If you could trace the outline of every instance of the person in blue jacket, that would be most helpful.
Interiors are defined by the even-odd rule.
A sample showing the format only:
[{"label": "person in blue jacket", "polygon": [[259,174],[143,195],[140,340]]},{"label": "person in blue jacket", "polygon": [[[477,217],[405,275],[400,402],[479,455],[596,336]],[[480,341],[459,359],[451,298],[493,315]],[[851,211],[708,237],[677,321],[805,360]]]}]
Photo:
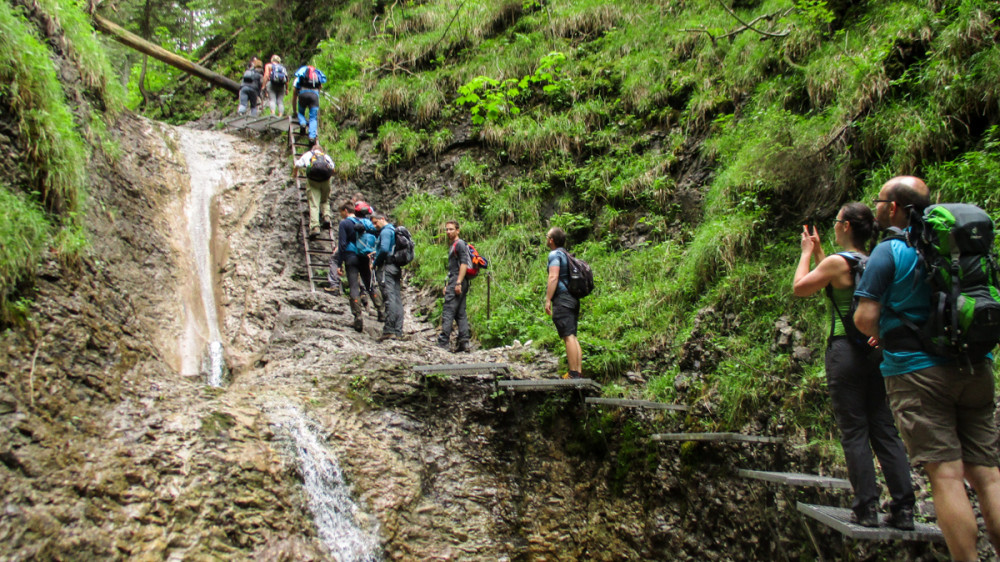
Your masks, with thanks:
[{"label": "person in blue jacket", "polygon": [[299,125],[299,135],[305,133],[308,122],[308,136],[311,144],[315,144],[318,132],[319,94],[322,86],[327,80],[326,76],[318,69],[310,65],[301,66],[296,72],[293,87],[293,94],[292,105],[296,108]]},{"label": "person in blue jacket", "polygon": [[[355,217],[354,212],[355,205],[349,201],[345,201],[340,207],[341,220],[338,226],[338,244],[334,259],[334,264],[337,269],[337,276],[342,277],[346,270],[349,286],[350,309],[354,317],[353,328],[360,333],[363,329],[362,308],[360,301],[361,286],[360,282],[364,282],[366,286],[370,285],[371,268],[368,255],[359,249],[357,242],[360,235],[357,231],[358,225],[366,223],[372,225],[368,219],[360,220]],[[373,224],[370,231],[374,231]]]}]

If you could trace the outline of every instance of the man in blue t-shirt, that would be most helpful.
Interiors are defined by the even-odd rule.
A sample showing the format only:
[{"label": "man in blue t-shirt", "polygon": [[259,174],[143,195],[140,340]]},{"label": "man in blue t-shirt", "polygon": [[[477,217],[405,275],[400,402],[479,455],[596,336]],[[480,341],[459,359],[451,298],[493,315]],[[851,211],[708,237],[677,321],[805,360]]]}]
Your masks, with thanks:
[{"label": "man in blue t-shirt", "polygon": [[971,370],[951,359],[930,354],[923,350],[919,340],[900,318],[906,317],[913,326],[926,323],[930,310],[930,291],[922,261],[914,248],[903,239],[909,230],[911,211],[920,213],[929,205],[929,191],[923,180],[910,176],[892,178],[883,185],[876,201],[876,219],[881,227],[894,235],[883,241],[873,251],[855,294],[860,300],[854,319],[859,331],[874,337],[883,348],[884,359],[881,367],[891,408],[912,462],[924,466],[930,479],[936,514],[952,558],[956,560],[977,560],[977,523],[963,483],[968,480],[976,491],[993,549],[1000,551],[1000,472],[997,461],[994,389],[992,359],[988,356],[973,360]]},{"label": "man in blue t-shirt", "polygon": [[560,338],[564,340],[567,355],[568,373],[562,378],[582,378],[582,351],[576,334],[580,308],[579,300],[570,294],[568,287],[569,281],[569,264],[564,247],[567,235],[560,227],[554,227],[547,232],[547,244],[550,250],[547,262],[548,277],[546,289],[545,312],[551,316]]}]

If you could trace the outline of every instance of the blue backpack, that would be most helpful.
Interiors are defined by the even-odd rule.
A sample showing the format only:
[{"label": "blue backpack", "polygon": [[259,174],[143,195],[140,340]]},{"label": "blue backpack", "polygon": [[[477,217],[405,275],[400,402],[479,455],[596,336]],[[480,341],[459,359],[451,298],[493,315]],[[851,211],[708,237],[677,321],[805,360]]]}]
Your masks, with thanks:
[{"label": "blue backpack", "polygon": [[367,218],[362,219],[355,217],[350,217],[355,224],[355,244],[359,254],[367,255],[376,252],[377,246],[377,239],[375,233],[377,230],[373,223]]},{"label": "blue backpack", "polygon": [[270,78],[270,81],[278,85],[282,86],[286,84],[288,80],[288,76],[287,71],[284,66],[279,63],[272,63]]}]

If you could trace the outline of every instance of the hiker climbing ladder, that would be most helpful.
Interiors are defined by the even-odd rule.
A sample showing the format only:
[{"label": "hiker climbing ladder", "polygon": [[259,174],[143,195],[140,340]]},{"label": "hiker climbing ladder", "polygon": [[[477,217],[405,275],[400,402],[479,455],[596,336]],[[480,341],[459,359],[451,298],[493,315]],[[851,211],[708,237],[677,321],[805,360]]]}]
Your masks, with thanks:
[{"label": "hiker climbing ladder", "polygon": [[[332,224],[317,237],[310,239],[309,234],[309,213],[306,189],[306,182],[303,177],[296,175],[295,180],[296,189],[298,193],[298,208],[300,220],[300,230],[302,236],[305,260],[305,268],[311,291],[316,292],[316,285],[314,277],[314,270],[329,269],[331,266],[330,262],[334,252],[333,241]],[[296,160],[311,148],[308,142],[297,141],[290,118],[287,123],[290,150]]]}]

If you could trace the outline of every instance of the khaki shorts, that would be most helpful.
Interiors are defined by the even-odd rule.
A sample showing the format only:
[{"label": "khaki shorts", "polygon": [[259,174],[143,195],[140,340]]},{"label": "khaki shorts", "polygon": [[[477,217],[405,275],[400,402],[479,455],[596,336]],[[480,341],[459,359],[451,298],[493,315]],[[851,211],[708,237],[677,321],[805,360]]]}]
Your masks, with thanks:
[{"label": "khaki shorts", "polygon": [[912,463],[918,465],[930,462],[944,462],[958,460],[981,466],[997,466],[997,429],[995,421],[994,383],[991,361],[987,360],[974,365],[971,373],[954,365],[932,367],[901,375],[884,377],[890,406]]}]

